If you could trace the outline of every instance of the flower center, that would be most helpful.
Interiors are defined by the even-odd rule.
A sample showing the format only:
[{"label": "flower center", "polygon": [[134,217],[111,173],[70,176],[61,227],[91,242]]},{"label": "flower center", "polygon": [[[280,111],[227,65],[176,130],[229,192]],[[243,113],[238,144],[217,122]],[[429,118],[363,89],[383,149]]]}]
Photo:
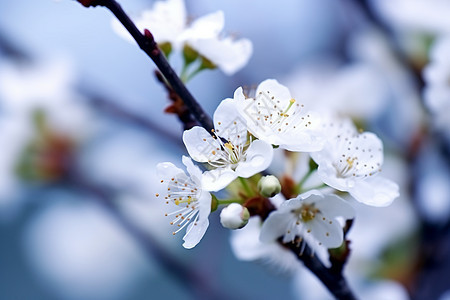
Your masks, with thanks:
[{"label": "flower center", "polygon": [[303,204],[299,209],[295,210],[293,210],[293,213],[297,215],[298,219],[305,223],[310,221],[314,219],[316,215],[316,214],[320,212],[317,208],[315,208],[314,204]]}]

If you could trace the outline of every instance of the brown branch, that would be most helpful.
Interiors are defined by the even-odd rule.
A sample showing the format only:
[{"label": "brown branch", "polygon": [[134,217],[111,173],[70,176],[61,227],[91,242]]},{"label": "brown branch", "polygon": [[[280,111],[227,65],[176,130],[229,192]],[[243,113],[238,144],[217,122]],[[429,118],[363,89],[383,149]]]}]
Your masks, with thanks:
[{"label": "brown branch", "polygon": [[327,268],[314,254],[310,247],[302,242],[298,243],[294,242],[292,243],[282,244],[289,249],[298,256],[298,257],[311,272],[317,276],[330,292],[336,299],[345,300],[355,300],[357,299],[353,294],[349,287],[347,282],[342,273],[343,272],[333,272],[332,268]]},{"label": "brown branch", "polygon": [[205,128],[209,133],[214,127],[211,119],[202,108],[195,99],[175,72],[168,62],[162,51],[158,47],[151,33],[147,28],[143,35],[118,3],[114,0],[77,0],[83,5],[87,7],[92,6],[103,6],[109,9],[123,25],[132,36],[142,50],[151,58],[172,88],[179,96],[191,113],[201,126]]}]

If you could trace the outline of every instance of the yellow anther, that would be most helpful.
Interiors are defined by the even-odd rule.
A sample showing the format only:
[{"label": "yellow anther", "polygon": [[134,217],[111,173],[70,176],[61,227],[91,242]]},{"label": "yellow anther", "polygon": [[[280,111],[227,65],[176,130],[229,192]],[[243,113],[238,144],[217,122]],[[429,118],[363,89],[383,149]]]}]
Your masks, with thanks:
[{"label": "yellow anther", "polygon": [[234,150],[234,147],[231,143],[227,142],[229,143],[225,143],[224,146],[228,149],[232,151]]}]

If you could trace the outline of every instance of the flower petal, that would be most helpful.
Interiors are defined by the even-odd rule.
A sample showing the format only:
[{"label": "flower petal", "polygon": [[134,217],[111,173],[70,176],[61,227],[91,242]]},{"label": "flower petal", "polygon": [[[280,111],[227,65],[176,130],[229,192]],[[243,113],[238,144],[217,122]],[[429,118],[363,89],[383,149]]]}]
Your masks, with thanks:
[{"label": "flower petal", "polygon": [[189,224],[184,237],[183,236],[184,244],[183,242],[183,247],[187,249],[190,249],[196,246],[200,241],[204,235],[209,225],[209,221],[210,220],[206,219],[202,221],[193,222]]},{"label": "flower petal", "polygon": [[381,207],[390,205],[394,199],[399,196],[399,188],[397,184],[390,180],[384,178],[380,176],[376,176],[358,182],[353,188],[348,191],[356,200],[365,204],[368,205]]},{"label": "flower petal", "polygon": [[291,217],[285,213],[277,211],[273,211],[268,217],[263,224],[261,231],[260,237],[260,241],[264,243],[272,242],[284,235],[285,235],[293,222],[295,223],[295,219]]},{"label": "flower petal", "polygon": [[191,159],[192,158],[190,158],[186,156],[182,156],[182,161],[183,163],[186,167],[187,171],[192,179],[193,179],[193,181],[199,185],[201,184],[202,173],[199,167],[194,165]]},{"label": "flower petal", "polygon": [[271,145],[261,140],[257,140],[252,142],[246,152],[246,160],[240,163],[239,164],[235,171],[238,176],[242,177],[247,178],[255,174],[264,170],[269,166],[272,161],[273,155],[273,149]]},{"label": "flower petal", "polygon": [[165,162],[163,163],[159,163],[157,166],[157,172],[159,177],[163,180],[169,179],[180,173],[184,174],[184,171],[173,164],[169,162]]},{"label": "flower petal", "polygon": [[320,200],[315,203],[315,207],[319,209],[322,214],[327,218],[342,217],[346,219],[350,219],[354,218],[355,212],[352,206],[338,196],[333,194],[324,195],[324,198]]},{"label": "flower petal", "polygon": [[[150,29],[157,43],[161,43],[168,42],[172,44],[174,48],[180,48],[181,44],[177,41],[179,36],[185,29],[187,20],[186,15],[186,9],[183,0],[168,0],[164,1],[157,1],[151,10],[146,10],[138,18],[133,18],[137,27],[142,33],[146,28]],[[135,41],[121,23],[114,19],[112,23],[113,29],[121,36],[131,42]]]},{"label": "flower petal", "polygon": [[251,41],[244,38],[236,40],[230,37],[223,38],[217,37],[218,38],[192,40],[189,44],[203,56],[209,60],[226,74],[229,75],[233,75],[247,64],[253,52],[253,47]]},{"label": "flower petal", "polygon": [[197,19],[179,36],[180,40],[185,41],[189,44],[191,44],[192,40],[205,39],[212,39],[218,37],[224,26],[225,19],[223,11],[218,11],[213,13],[208,14]]},{"label": "flower petal", "polygon": [[321,214],[318,214],[315,219],[309,222],[305,223],[304,229],[305,231],[304,235],[312,234],[315,239],[324,246],[328,248],[334,248],[338,247],[342,244],[343,240],[343,230],[340,225],[336,220],[323,220]]},{"label": "flower petal", "polygon": [[213,117],[216,134],[235,145],[243,146],[247,140],[247,128],[246,121],[242,118],[238,112],[236,105],[236,101],[228,98],[222,101],[217,108],[215,112]]},{"label": "flower petal", "polygon": [[202,189],[209,191],[218,191],[224,188],[239,176],[234,171],[229,168],[223,169],[225,168],[220,168],[204,172],[202,178]]},{"label": "flower petal", "polygon": [[184,131],[183,136],[183,141],[189,154],[195,161],[202,162],[214,161],[218,159],[218,155],[221,148],[220,143],[209,134],[203,127],[196,126],[188,130]]},{"label": "flower petal", "polygon": [[288,105],[290,100],[292,99],[289,89],[283,85],[279,84],[277,80],[271,79],[267,79],[259,84],[257,88],[256,94],[263,93],[268,93],[268,94],[273,96],[278,100],[280,101],[280,105],[285,106],[283,105]]},{"label": "flower petal", "polygon": [[206,191],[202,191],[202,192],[198,200],[199,204],[199,221],[201,222],[208,218],[211,211],[211,200],[212,198],[210,193]]}]

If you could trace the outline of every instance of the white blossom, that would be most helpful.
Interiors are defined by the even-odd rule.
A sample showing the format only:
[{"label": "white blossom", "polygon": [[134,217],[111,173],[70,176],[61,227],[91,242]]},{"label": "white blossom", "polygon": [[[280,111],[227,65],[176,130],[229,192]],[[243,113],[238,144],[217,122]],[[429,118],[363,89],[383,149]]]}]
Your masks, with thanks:
[{"label": "white blossom", "polygon": [[255,98],[246,98],[241,87],[235,91],[234,98],[237,102],[240,115],[247,121],[248,129],[253,135],[262,140],[274,145],[279,145],[281,148],[292,151],[319,151],[323,146],[322,129],[319,116],[313,112],[309,111],[301,104],[291,97],[289,90],[274,79],[264,80],[257,88]]},{"label": "white blossom", "polygon": [[201,181],[202,174],[199,168],[195,166],[190,158],[183,156],[182,160],[187,169],[187,173],[168,162],[157,164],[158,175],[162,178],[160,182],[161,184],[160,192],[156,194],[157,197],[163,198],[173,211],[165,215],[170,216],[176,215],[170,225],[175,225],[180,228],[173,232],[174,235],[187,226],[186,234],[183,238],[184,242],[183,247],[189,249],[195,247],[204,235],[209,225],[208,217],[211,211],[211,196],[209,192],[203,188]]},{"label": "white blossom", "polygon": [[450,129],[450,116],[448,112],[450,111],[450,60],[448,54],[450,50],[450,35],[441,38],[437,40],[431,49],[431,61],[424,70],[424,78],[426,83],[426,87],[424,92],[425,100],[425,104],[432,114],[434,123],[443,129]]},{"label": "white blossom", "polygon": [[282,203],[276,211],[272,212],[264,223],[261,232],[260,239],[263,243],[273,241],[283,236],[282,241],[285,243],[293,241],[298,237],[308,240],[312,239],[316,241],[319,246],[324,246],[328,248],[335,248],[340,246],[343,241],[343,231],[337,217],[342,217],[345,219],[349,219],[353,218],[354,214],[352,207],[337,196],[332,194],[325,195],[316,190],[312,190],[293,199],[288,200]]},{"label": "white blossom", "polygon": [[[170,43],[173,48],[179,51],[185,46],[189,46],[222,70],[226,75],[231,75],[245,66],[250,58],[253,51],[252,43],[248,39],[242,38],[237,40],[230,37],[223,36],[222,31],[224,27],[224,13],[221,11],[214,12],[199,18],[189,23],[184,0],[167,0],[165,1],[157,1],[152,9],[144,11],[135,21],[136,25],[140,30],[149,29],[152,33],[157,43],[161,44],[166,43]],[[120,35],[130,41],[133,41],[130,35],[117,20],[113,20],[113,29]]]},{"label": "white blossom", "polygon": [[[290,90],[294,97],[300,101],[310,109],[322,113],[331,113],[356,119],[373,120],[381,115],[386,108],[389,98],[388,92],[390,87],[389,83],[374,66],[365,62],[358,62],[344,66],[338,65],[335,61],[330,59],[301,65],[296,71],[286,77],[286,85]],[[370,88],[371,92],[367,93]]]},{"label": "white blossom", "polygon": [[404,32],[415,32],[433,34],[450,33],[450,22],[448,15],[450,12],[450,4],[448,1],[438,0],[381,0],[379,1],[374,1],[374,5],[378,8],[383,17],[387,19],[397,29]]},{"label": "white blossom", "polygon": [[357,201],[374,206],[388,206],[399,194],[398,189],[398,185],[393,182],[378,175],[381,169],[383,162],[383,146],[381,140],[374,134],[369,132],[359,133],[349,119],[337,121],[330,120],[325,126],[329,136],[323,150],[319,152],[311,153],[311,156],[318,165],[318,174],[322,181],[328,185],[338,190],[349,192]]},{"label": "white blossom", "polygon": [[209,191],[217,191],[227,186],[230,182],[239,177],[247,178],[266,169],[270,165],[273,155],[273,150],[271,145],[261,140],[253,140],[252,137],[248,137],[247,126],[238,113],[233,99],[225,99],[220,104],[216,110],[213,117],[215,130],[214,128],[213,136],[203,128],[197,126],[184,132],[183,139],[189,154],[195,161],[208,163],[213,169],[206,172],[203,177],[203,184]]}]

